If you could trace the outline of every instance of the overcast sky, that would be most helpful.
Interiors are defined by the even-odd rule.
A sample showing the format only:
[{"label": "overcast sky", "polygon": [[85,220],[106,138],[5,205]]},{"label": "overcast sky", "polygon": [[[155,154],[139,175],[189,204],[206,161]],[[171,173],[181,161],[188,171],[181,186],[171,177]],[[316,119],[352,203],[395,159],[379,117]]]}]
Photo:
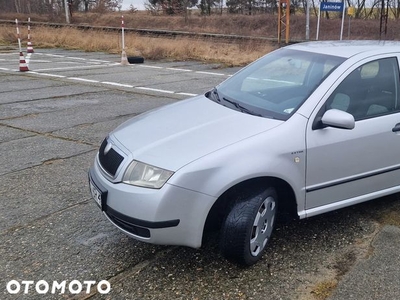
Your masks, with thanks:
[{"label": "overcast sky", "polygon": [[140,10],[144,10],[144,1],[146,0],[123,0],[122,9],[125,10],[129,9],[129,8],[131,4],[136,8]]}]

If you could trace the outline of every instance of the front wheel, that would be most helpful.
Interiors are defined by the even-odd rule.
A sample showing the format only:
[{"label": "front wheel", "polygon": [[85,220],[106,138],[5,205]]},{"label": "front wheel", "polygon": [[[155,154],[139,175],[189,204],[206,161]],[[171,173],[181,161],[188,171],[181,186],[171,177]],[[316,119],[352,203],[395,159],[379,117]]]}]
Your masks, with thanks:
[{"label": "front wheel", "polygon": [[264,191],[250,197],[242,199],[235,204],[227,216],[225,221],[222,227],[221,234],[220,246],[222,254],[229,260],[244,266],[249,266],[254,264],[260,259],[269,240],[274,227],[277,211],[277,195],[274,188],[269,188]]}]

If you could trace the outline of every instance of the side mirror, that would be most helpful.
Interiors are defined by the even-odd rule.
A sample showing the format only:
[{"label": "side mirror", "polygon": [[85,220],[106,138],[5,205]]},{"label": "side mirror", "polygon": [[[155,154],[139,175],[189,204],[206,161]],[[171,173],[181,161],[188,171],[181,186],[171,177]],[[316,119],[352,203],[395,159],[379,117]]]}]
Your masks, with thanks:
[{"label": "side mirror", "polygon": [[343,129],[347,129],[352,130],[355,126],[355,121],[353,115],[350,114],[344,111],[336,109],[330,109],[325,112],[321,119],[321,121],[322,125],[337,128]]}]

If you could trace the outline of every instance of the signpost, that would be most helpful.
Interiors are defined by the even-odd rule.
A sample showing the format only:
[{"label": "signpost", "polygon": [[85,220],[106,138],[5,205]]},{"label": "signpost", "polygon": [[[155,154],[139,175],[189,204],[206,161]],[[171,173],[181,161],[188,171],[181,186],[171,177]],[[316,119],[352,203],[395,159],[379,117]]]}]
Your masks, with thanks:
[{"label": "signpost", "polygon": [[318,40],[319,36],[320,20],[321,12],[324,11],[329,11],[342,12],[342,19],[340,35],[340,40],[342,40],[343,34],[344,21],[345,11],[345,3],[343,2],[321,2],[318,16],[317,27],[316,40]]}]

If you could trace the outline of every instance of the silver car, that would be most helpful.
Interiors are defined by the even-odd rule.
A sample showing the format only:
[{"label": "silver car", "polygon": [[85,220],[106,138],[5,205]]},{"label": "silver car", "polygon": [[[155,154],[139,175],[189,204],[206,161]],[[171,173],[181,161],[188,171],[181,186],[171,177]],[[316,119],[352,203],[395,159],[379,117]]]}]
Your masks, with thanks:
[{"label": "silver car", "polygon": [[200,247],[205,233],[213,229],[219,230],[221,252],[228,259],[242,265],[252,265],[260,259],[271,235],[277,217],[306,218],[400,191],[400,89],[399,74],[400,42],[366,41],[300,43],[282,48],[259,59],[205,94],[151,111],[134,118],[118,127],[105,138],[89,172],[90,189],[93,197],[109,221],[126,234],[138,240],[149,243]]}]

